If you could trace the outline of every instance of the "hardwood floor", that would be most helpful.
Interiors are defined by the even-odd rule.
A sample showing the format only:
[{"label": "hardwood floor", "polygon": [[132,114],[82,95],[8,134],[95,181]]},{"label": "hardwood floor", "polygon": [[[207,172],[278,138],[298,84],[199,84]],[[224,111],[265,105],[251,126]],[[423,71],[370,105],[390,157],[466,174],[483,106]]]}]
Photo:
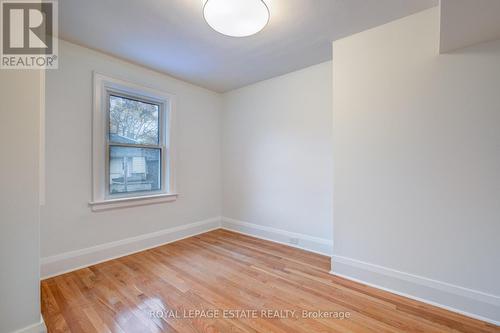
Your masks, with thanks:
[{"label": "hardwood floor", "polygon": [[[58,332],[272,332],[288,333],[304,332],[500,332],[500,328],[486,323],[328,274],[330,258],[223,230],[217,230],[153,249],[96,265],[42,281],[42,311],[49,333]],[[316,311],[321,311],[335,318],[319,318]]]}]

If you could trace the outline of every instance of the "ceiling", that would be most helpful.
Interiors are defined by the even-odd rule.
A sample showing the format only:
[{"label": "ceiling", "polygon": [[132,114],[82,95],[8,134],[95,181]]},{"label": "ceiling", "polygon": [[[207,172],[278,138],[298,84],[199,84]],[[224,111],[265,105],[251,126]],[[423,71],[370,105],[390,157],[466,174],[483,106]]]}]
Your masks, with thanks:
[{"label": "ceiling", "polygon": [[271,14],[270,22],[264,30],[253,36],[241,38],[226,37],[212,30],[203,19],[202,11],[204,0],[59,0],[60,35],[63,39],[111,54],[218,92],[224,92],[275,76],[283,74],[331,59],[331,41],[362,31],[437,5],[438,0],[265,0]]},{"label": "ceiling", "polygon": [[499,17],[500,11],[500,1],[496,0],[441,0],[440,37],[440,52],[443,53],[454,51],[467,46],[500,38],[500,21]]}]

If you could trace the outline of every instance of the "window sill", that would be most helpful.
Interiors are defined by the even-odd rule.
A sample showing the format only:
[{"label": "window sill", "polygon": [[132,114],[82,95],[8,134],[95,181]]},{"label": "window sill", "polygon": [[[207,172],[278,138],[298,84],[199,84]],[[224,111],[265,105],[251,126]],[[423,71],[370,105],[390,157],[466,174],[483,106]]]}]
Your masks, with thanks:
[{"label": "window sill", "polygon": [[101,211],[121,208],[130,207],[149,205],[154,204],[175,201],[177,198],[178,194],[158,194],[154,195],[143,196],[133,197],[129,197],[123,198],[111,199],[100,201],[88,202],[91,207],[92,211]]}]

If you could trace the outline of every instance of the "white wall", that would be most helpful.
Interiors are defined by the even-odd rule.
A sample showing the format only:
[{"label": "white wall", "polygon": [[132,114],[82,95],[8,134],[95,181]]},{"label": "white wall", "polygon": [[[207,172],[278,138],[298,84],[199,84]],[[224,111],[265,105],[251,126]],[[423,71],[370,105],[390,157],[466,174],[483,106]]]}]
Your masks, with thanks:
[{"label": "white wall", "polygon": [[[221,98],[218,94],[167,76],[61,40],[58,70],[49,71],[47,75],[46,155],[47,165],[47,186],[46,205],[42,208],[41,249],[43,258],[124,239],[219,216],[221,208],[220,198],[221,188],[220,163],[221,119]],[[175,141],[177,151],[176,178],[179,197],[175,202],[101,212],[92,212],[88,204],[91,199],[91,158],[92,74],[94,70],[103,74],[174,94],[177,98]]]},{"label": "white wall", "polygon": [[500,176],[500,41],[474,46],[451,54],[438,56],[439,30],[439,11],[435,8],[338,41],[333,43],[334,211],[334,245],[333,272],[345,275],[500,322]]},{"label": "white wall", "polygon": [[[240,221],[255,224],[245,230],[254,233],[261,231],[261,236],[276,237],[285,242],[290,241],[288,236],[301,238],[298,245],[311,249],[329,253],[331,246],[332,191],[331,140],[331,61],[258,83],[224,94],[222,173],[223,177],[223,216],[227,218],[225,222],[233,228],[241,227]],[[269,228],[278,228],[277,234]]]},{"label": "white wall", "polygon": [[[102,260],[180,237],[189,233],[178,229],[195,222],[212,219],[207,227],[218,225],[218,218],[223,210],[226,217],[279,229],[278,240],[287,242],[291,237],[299,239],[298,246],[331,254],[331,63],[326,63],[257,84],[223,95],[218,94],[77,45],[60,41],[60,69],[47,73],[46,158],[46,204],[42,209],[42,275],[47,276]],[[170,203],[93,213],[87,204],[91,199],[91,145],[92,75],[93,71],[175,94],[177,98],[175,138],[177,152],[176,181],[180,199]],[[223,169],[221,152],[222,146],[226,155]],[[257,230],[254,235],[269,236],[269,232],[262,234],[262,230]],[[225,104],[224,129],[222,118],[223,100]],[[192,231],[203,231],[202,226],[196,225]],[[221,200],[221,190],[224,182],[226,191]],[[160,234],[173,228],[171,235]],[[222,199],[226,202],[222,211]]]},{"label": "white wall", "polygon": [[0,332],[12,332],[33,325],[33,333],[44,328],[40,323],[39,254],[40,221],[39,216],[39,147],[41,100],[43,92],[42,73],[38,71],[16,70],[0,70],[0,158],[1,162],[0,183]]}]

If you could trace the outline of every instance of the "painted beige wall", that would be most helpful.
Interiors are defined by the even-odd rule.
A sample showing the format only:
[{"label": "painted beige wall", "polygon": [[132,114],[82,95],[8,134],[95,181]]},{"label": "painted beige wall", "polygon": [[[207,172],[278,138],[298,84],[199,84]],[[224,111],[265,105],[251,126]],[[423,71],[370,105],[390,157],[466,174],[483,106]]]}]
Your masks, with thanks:
[{"label": "painted beige wall", "polygon": [[[41,248],[42,258],[166,229],[219,216],[221,207],[220,199],[221,183],[220,167],[221,101],[219,94],[95,51],[66,42],[60,41],[59,69],[47,74],[46,158],[47,162],[47,187],[46,204],[42,210]],[[88,204],[91,199],[91,164],[92,148],[91,144],[93,71],[176,95],[176,110],[175,141],[177,152],[176,179],[179,198],[174,202],[100,212],[92,212]]]},{"label": "painted beige wall", "polygon": [[[334,205],[334,255],[333,270],[355,275],[354,267],[342,266],[341,261],[361,261],[360,267],[381,271],[389,269],[417,276],[417,280],[432,285],[429,279],[453,285],[453,293],[461,292],[495,304],[466,309],[473,301],[457,302],[466,311],[500,321],[500,260],[500,176],[500,41],[475,46],[445,55],[438,55],[439,29],[439,11],[435,8],[338,41],[333,43]],[[386,287],[398,290],[396,284],[388,283]],[[370,277],[359,272],[359,278]]]},{"label": "painted beige wall", "polygon": [[[61,40],[60,47],[60,69],[47,73],[46,204],[42,209],[42,262],[47,263],[71,252],[220,216],[222,211],[232,218],[324,238],[326,245],[320,244],[331,254],[331,61],[222,95]],[[179,198],[176,202],[93,213],[87,204],[91,199],[91,155],[92,75],[93,71],[177,95],[175,139],[177,153],[176,180]],[[233,148],[246,145],[253,150],[247,150],[246,160],[234,154]],[[246,174],[240,174],[242,162],[255,167]],[[227,191],[221,196],[222,183]],[[251,196],[258,200],[257,206],[249,207],[255,204]],[[266,173],[265,168],[275,168]],[[228,155],[223,159],[222,150]],[[222,200],[226,203],[222,210]]]},{"label": "painted beige wall", "polygon": [[326,62],[255,84],[224,94],[222,167],[223,183],[223,216],[236,220],[324,239],[331,240],[332,199],[331,120],[331,62]]},{"label": "painted beige wall", "polygon": [[33,325],[35,330],[40,322],[39,257],[40,252],[39,187],[39,148],[41,97],[43,93],[42,72],[32,70],[0,70],[0,158],[1,162],[0,183],[0,319],[0,332],[12,332]]}]

